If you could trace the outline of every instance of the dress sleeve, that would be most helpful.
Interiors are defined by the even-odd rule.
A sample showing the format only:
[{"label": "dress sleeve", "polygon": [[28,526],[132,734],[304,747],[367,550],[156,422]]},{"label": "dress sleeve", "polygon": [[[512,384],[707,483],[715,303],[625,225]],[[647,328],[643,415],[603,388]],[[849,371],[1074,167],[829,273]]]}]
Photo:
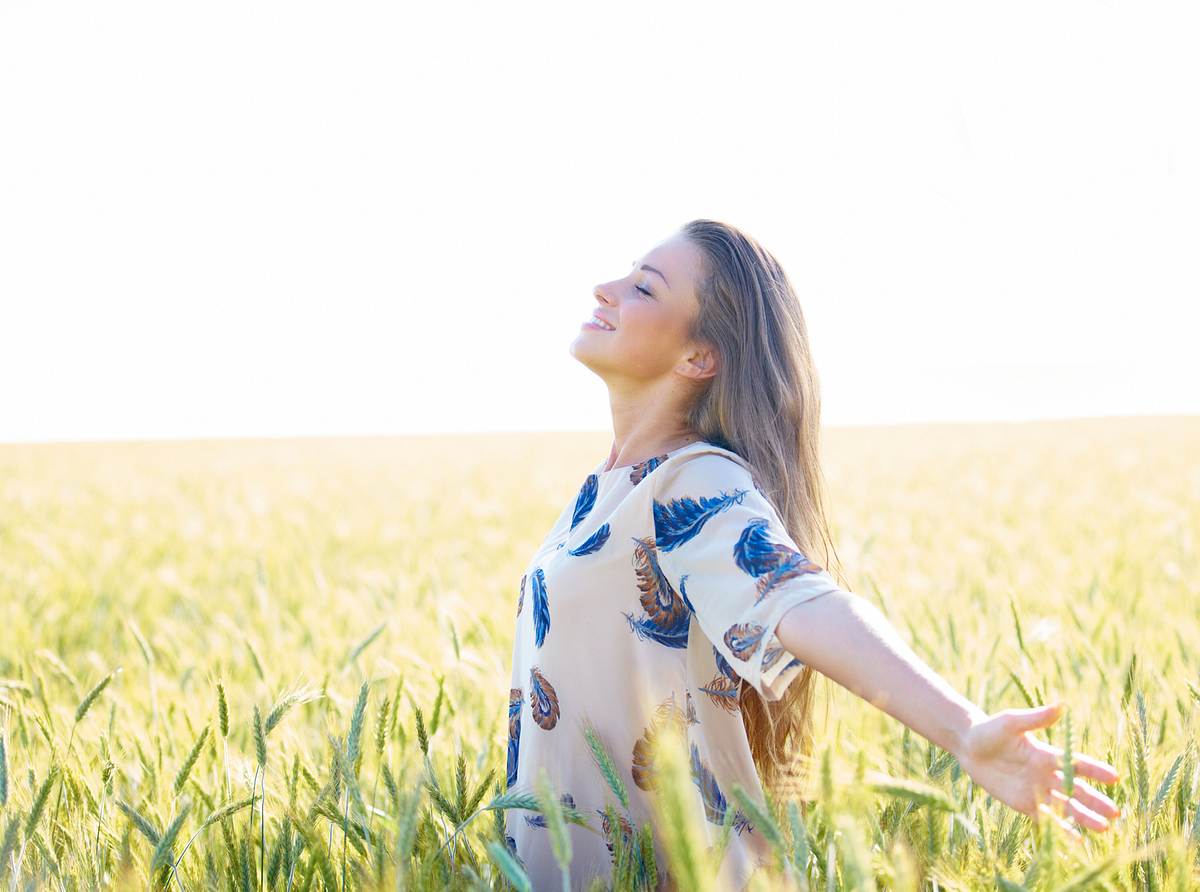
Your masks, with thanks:
[{"label": "dress sleeve", "polygon": [[703,453],[667,463],[649,476],[654,483],[652,501],[656,558],[666,582],[677,592],[727,667],[754,687],[768,701],[778,700],[805,665],[784,649],[775,632],[779,621],[791,607],[840,588],[830,574],[800,552],[775,509],[760,491],[747,468],[722,454]]}]

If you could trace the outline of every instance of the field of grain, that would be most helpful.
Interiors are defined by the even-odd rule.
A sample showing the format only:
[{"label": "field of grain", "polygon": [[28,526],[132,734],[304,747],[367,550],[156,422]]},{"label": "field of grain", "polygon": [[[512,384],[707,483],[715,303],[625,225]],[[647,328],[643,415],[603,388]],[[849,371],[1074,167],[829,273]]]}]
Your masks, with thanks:
[{"label": "field of grain", "polygon": [[[12,889],[502,889],[523,885],[500,832],[503,808],[546,809],[550,831],[565,844],[581,832],[547,794],[538,801],[503,796],[511,636],[522,567],[586,472],[608,454],[607,434],[0,445],[0,886]],[[973,787],[953,759],[832,683],[819,731],[812,801],[776,805],[779,887],[821,889],[1188,889],[1200,887],[1200,556],[1200,418],[1127,418],[1009,424],[830,429],[822,443],[835,539],[850,589],[876,602],[933,668],[990,711],[1064,698],[1076,748],[1112,762],[1123,776],[1108,792],[1128,813],[1116,828],[1073,844],[1055,824],[1022,816]],[[644,888],[663,870],[707,880],[686,826],[666,865],[621,846],[612,888]],[[1063,745],[1062,721],[1045,736]]]}]

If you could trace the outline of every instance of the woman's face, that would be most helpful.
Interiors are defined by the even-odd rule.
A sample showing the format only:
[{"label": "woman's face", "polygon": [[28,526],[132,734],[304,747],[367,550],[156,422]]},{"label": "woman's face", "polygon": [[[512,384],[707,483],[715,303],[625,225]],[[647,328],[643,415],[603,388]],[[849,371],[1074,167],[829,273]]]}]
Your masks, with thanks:
[{"label": "woman's face", "polygon": [[676,370],[695,371],[691,366],[704,351],[687,340],[688,329],[699,310],[695,287],[702,270],[702,257],[698,249],[680,233],[658,245],[631,265],[630,271],[622,277],[596,286],[593,313],[612,326],[612,331],[598,326],[594,319],[584,321],[577,336],[570,346],[570,354],[610,383],[620,380],[647,382],[663,378]]}]

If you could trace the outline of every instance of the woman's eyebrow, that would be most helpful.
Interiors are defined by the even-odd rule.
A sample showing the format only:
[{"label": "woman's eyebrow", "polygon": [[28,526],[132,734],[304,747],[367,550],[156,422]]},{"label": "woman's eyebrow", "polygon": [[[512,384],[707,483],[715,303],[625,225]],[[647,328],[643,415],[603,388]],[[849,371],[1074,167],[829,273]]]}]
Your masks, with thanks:
[{"label": "woman's eyebrow", "polygon": [[[661,277],[668,288],[670,287],[665,276],[662,272],[655,268],[645,264],[641,264],[640,269],[655,273]],[[637,261],[631,261],[631,265],[636,265]]]}]

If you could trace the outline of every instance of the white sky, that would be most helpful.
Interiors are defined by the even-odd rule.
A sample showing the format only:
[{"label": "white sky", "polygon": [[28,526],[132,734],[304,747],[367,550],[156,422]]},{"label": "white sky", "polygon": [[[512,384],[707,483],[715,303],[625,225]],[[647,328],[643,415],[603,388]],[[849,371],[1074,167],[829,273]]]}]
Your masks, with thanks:
[{"label": "white sky", "polygon": [[163,2],[4,0],[0,5],[0,440],[24,440],[609,428],[606,388],[567,351],[593,304],[592,285],[626,274],[630,263],[693,216],[723,219],[745,228],[778,256],[799,291],[822,381],[825,424],[1200,412],[1200,112],[1196,6],[1145,2],[698,4]]}]

